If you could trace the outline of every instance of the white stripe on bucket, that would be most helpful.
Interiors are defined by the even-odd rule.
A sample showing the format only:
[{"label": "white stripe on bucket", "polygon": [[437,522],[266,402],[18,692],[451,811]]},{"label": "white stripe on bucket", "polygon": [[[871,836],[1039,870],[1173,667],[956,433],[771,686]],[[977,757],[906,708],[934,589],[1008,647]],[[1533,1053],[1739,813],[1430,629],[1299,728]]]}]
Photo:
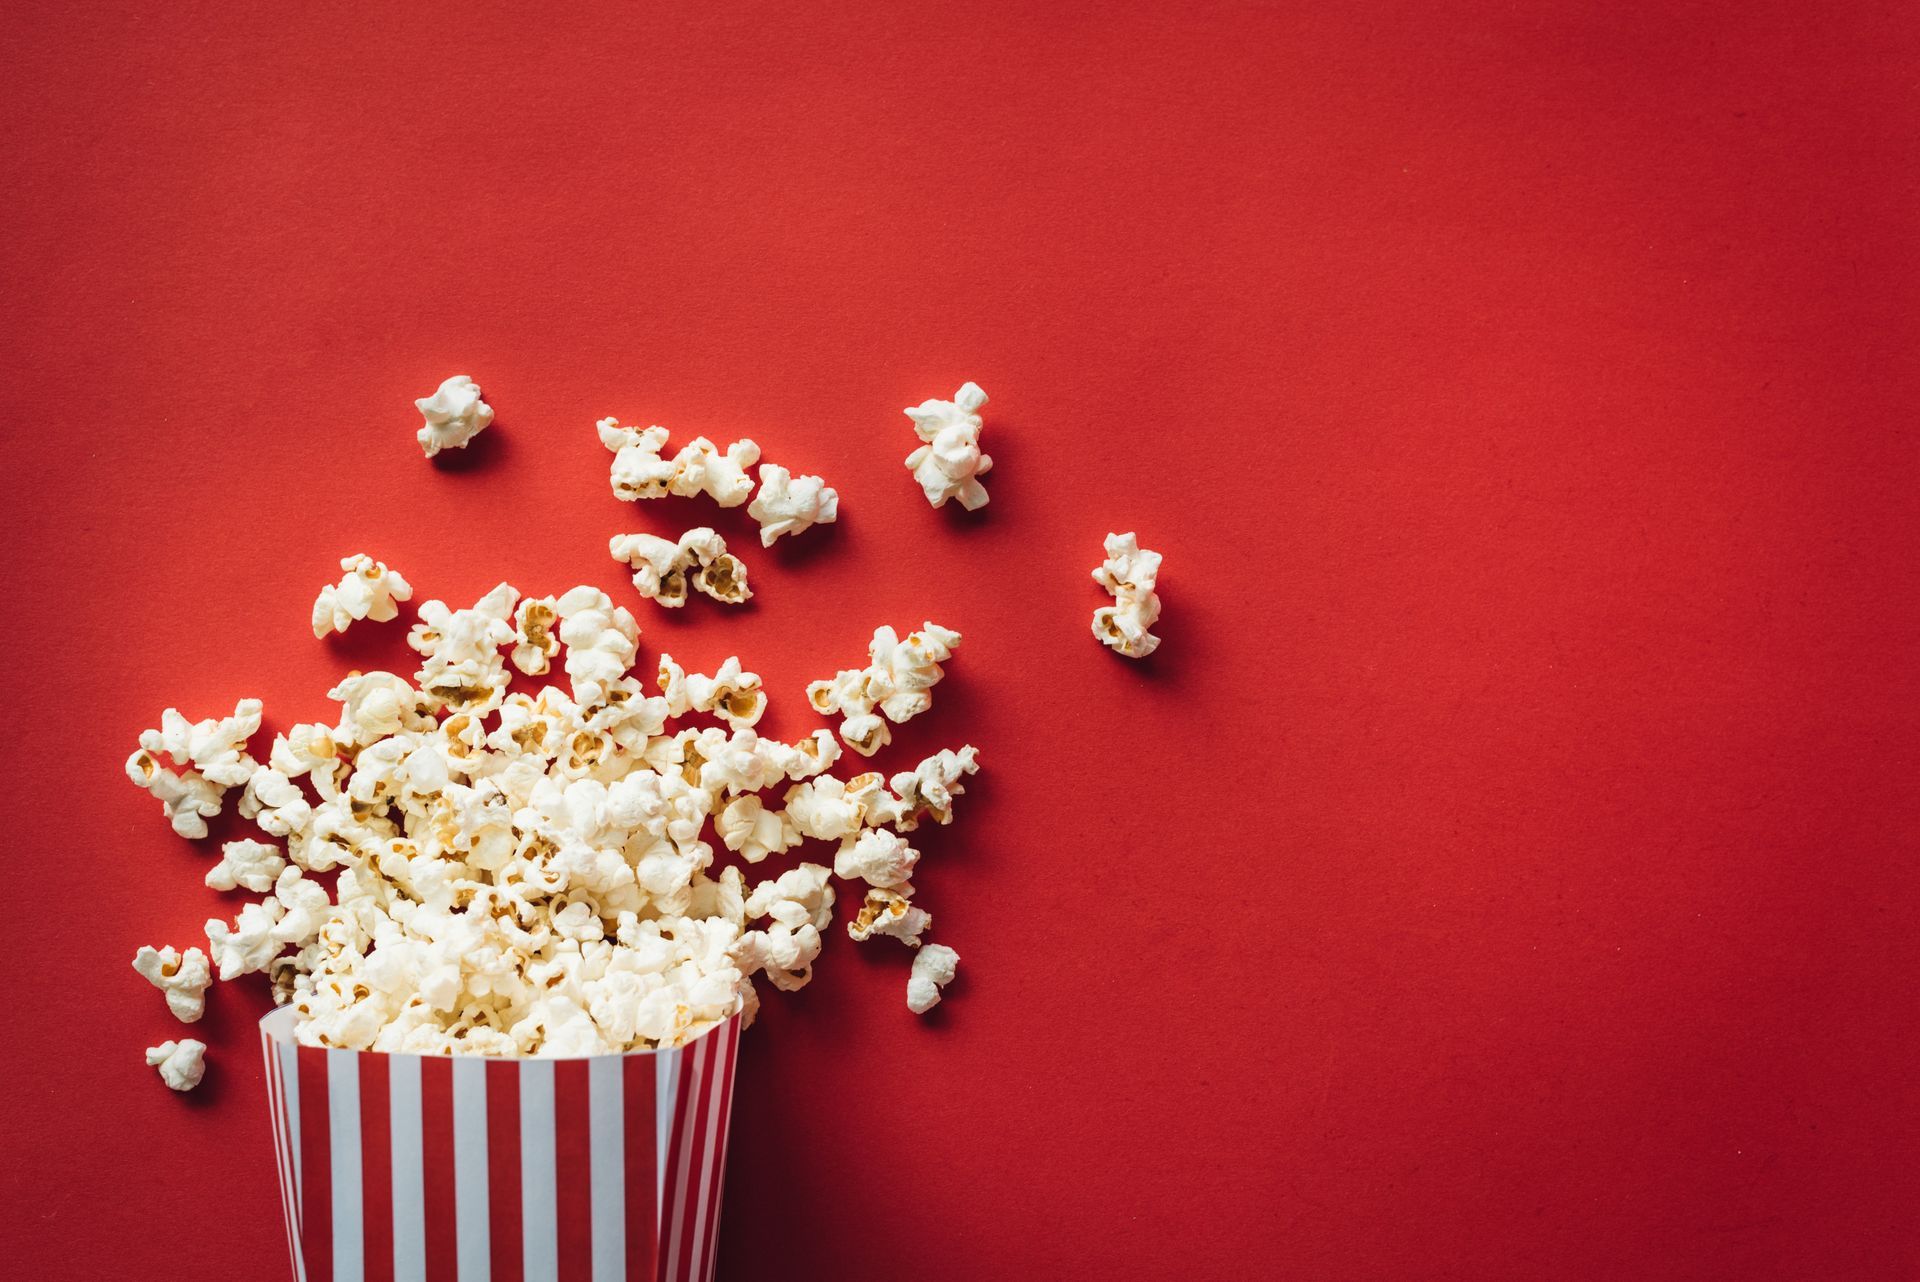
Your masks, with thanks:
[{"label": "white stripe on bucket", "polygon": [[626,1282],[625,1195],[625,1124],[623,1059],[606,1055],[589,1060],[589,1119],[592,1132],[590,1158],[593,1282]]},{"label": "white stripe on bucket", "polygon": [[364,1240],[360,1102],[358,1055],[350,1050],[327,1050],[328,1118],[334,1267],[331,1282],[364,1282],[363,1256]]},{"label": "white stripe on bucket", "polygon": [[519,1064],[522,1228],[525,1282],[558,1282],[557,1191],[555,1124],[554,1066],[551,1060],[529,1060]]},{"label": "white stripe on bucket", "polygon": [[453,1131],[455,1162],[455,1199],[458,1275],[462,1282],[491,1282],[489,1182],[485,1061],[474,1056],[452,1057]]},{"label": "white stripe on bucket", "polygon": [[390,1103],[390,1136],[393,1206],[394,1277],[405,1282],[418,1282],[426,1277],[424,1227],[424,1200],[421,1061],[417,1056],[393,1055],[388,1057]]}]

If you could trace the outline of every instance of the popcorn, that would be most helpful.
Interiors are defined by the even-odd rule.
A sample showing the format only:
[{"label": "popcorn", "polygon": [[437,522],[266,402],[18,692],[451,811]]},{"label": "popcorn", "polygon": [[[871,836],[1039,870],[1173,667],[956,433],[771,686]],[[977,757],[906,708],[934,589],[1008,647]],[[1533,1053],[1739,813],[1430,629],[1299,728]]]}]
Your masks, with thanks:
[{"label": "popcorn", "polygon": [[160,801],[174,831],[181,836],[191,838],[206,837],[208,830],[205,819],[220,813],[223,790],[192,769],[176,774],[159,765],[153,755],[143,748],[137,751],[128,759],[125,769],[129,778]]},{"label": "popcorn", "polygon": [[456,375],[444,381],[432,395],[414,402],[424,418],[424,425],[416,436],[427,457],[432,457],[443,449],[463,448],[493,421],[495,411],[482,400],[482,389],[467,375]]},{"label": "popcorn", "polygon": [[178,1091],[191,1090],[201,1082],[205,1069],[204,1063],[205,1043],[192,1039],[182,1039],[178,1041],[170,1040],[145,1050],[146,1064],[156,1067],[162,1079],[169,1088]]},{"label": "popcorn", "polygon": [[760,883],[745,903],[745,915],[750,919],[770,918],[768,927],[744,933],[729,952],[746,976],[762,971],[776,988],[786,991],[798,990],[810,981],[812,964],[821,949],[820,931],[829,926],[835,896],[826,867],[804,862],[776,879]]},{"label": "popcorn", "polygon": [[883,829],[869,829],[844,839],[834,863],[834,874],[846,880],[863,880],[875,887],[888,888],[902,885],[908,881],[919,855],[905,839]]},{"label": "popcorn", "polygon": [[676,543],[645,533],[613,536],[609,544],[610,555],[634,569],[633,582],[639,593],[671,609],[685,604],[690,587],[726,604],[740,604],[751,597],[745,566],[727,552],[724,538],[707,526],[686,531]]},{"label": "popcorn", "polygon": [[515,629],[511,621],[519,593],[503,582],[469,609],[454,611],[438,600],[428,600],[419,609],[419,620],[409,632],[408,645],[425,658],[416,680],[427,698],[457,711],[491,711],[504,697],[509,678],[498,648],[515,640]]},{"label": "popcorn", "polygon": [[904,411],[913,422],[916,433],[924,443],[907,457],[906,463],[930,504],[936,508],[955,498],[970,512],[986,505],[989,496],[978,478],[992,469],[992,459],[980,452],[979,433],[983,422],[977,411],[987,402],[987,396],[975,383],[967,382],[956,392],[953,401],[930,400]]},{"label": "popcorn", "polygon": [[274,935],[274,928],[286,911],[285,905],[276,898],[244,906],[232,926],[219,919],[207,920],[205,927],[213,961],[223,982],[244,974],[264,970],[283,945]]},{"label": "popcorn", "polygon": [[149,754],[166,754],[177,764],[190,766],[211,783],[222,789],[245,784],[255,766],[246,751],[247,740],[259,730],[263,709],[259,699],[240,700],[232,716],[190,723],[175,709],[169,708],[164,711],[160,730],[144,730],[139,739],[140,747]]},{"label": "popcorn", "polygon": [[241,817],[254,819],[269,834],[284,837],[306,825],[311,815],[311,807],[301,790],[279,771],[269,766],[261,766],[249,779],[237,808]]},{"label": "popcorn", "polygon": [[549,671],[551,659],[559,652],[560,642],[555,630],[559,617],[554,597],[542,598],[526,598],[520,602],[515,617],[515,643],[509,658],[517,670],[529,676],[543,675]]},{"label": "popcorn", "polygon": [[837,841],[857,833],[863,825],[870,800],[879,790],[880,776],[870,773],[847,782],[831,776],[822,776],[789,789],[784,798],[786,816],[803,836],[822,840]]},{"label": "popcorn", "polygon": [[759,675],[743,671],[738,658],[730,656],[712,676],[692,674],[685,678],[686,695],[691,709],[713,714],[735,728],[751,727],[760,720],[767,703]]},{"label": "popcorn", "polygon": [[795,478],[785,467],[768,464],[759,468],[759,488],[747,511],[761,526],[760,536],[763,547],[770,547],[780,536],[798,534],[814,525],[834,522],[837,518],[838,494],[818,476],[804,475]]},{"label": "popcorn", "polygon": [[205,875],[205,883],[209,888],[225,891],[243,889],[256,893],[265,893],[273,889],[275,881],[286,862],[277,846],[251,839],[241,839],[223,844],[221,861]]},{"label": "popcorn", "polygon": [[875,936],[885,935],[897,938],[910,947],[920,947],[919,937],[931,923],[930,914],[910,903],[914,888],[909,882],[894,887],[869,889],[861,907],[853,920],[848,923],[848,934],[858,943]]},{"label": "popcorn", "polygon": [[344,634],[353,621],[365,619],[380,623],[395,618],[398,612],[396,603],[410,600],[414,590],[403,576],[362,553],[341,559],[340,566],[345,573],[339,585],[327,585],[321,589],[313,608],[312,627],[316,640],[336,631]]},{"label": "popcorn", "polygon": [[595,425],[601,443],[615,454],[610,473],[614,495],[628,501],[663,497],[669,494],[688,497],[706,493],[722,507],[735,507],[746,501],[754,486],[746,471],[760,458],[760,447],[750,439],[738,440],[722,451],[705,437],[697,437],[668,461],[659,455],[668,438],[667,430],[656,425],[641,431],[621,426],[616,418],[608,417]]},{"label": "popcorn", "polygon": [[907,989],[907,1006],[914,1014],[923,1014],[941,1001],[942,995],[940,990],[954,979],[960,957],[954,950],[944,945],[929,943],[919,949],[913,961]]},{"label": "popcorn", "polygon": [[901,640],[890,626],[877,628],[869,647],[870,663],[865,669],[840,670],[833,678],[815,681],[806,688],[810,703],[824,716],[842,712],[841,740],[862,755],[871,755],[890,741],[890,730],[885,722],[902,723],[931,707],[931,688],[945,676],[940,663],[949,658],[962,639],[960,634],[930,622]]},{"label": "popcorn", "polygon": [[924,760],[912,770],[895,774],[888,782],[894,797],[874,806],[870,822],[891,824],[901,832],[915,830],[923,818],[931,818],[942,826],[951,823],[953,798],[965,794],[959,780],[978,771],[977,749],[968,744],[958,751],[942,750]]},{"label": "popcorn", "polygon": [[1161,606],[1155,590],[1162,554],[1139,548],[1134,532],[1107,535],[1105,541],[1106,561],[1093,572],[1093,580],[1115,597],[1115,604],[1094,612],[1092,630],[1095,637],[1108,647],[1129,658],[1144,658],[1156,649],[1161,641],[1148,630],[1160,616]]},{"label": "popcorn", "polygon": [[770,855],[781,853],[802,841],[801,835],[786,812],[767,810],[758,796],[746,795],[729,802],[715,821],[715,827],[727,849],[737,852],[750,863],[760,863]]},{"label": "popcorn", "polygon": [[205,991],[212,981],[207,957],[199,948],[190,948],[183,954],[170,946],[159,950],[143,945],[134,958],[133,969],[166,994],[167,1004],[172,1013],[184,1023],[196,1022],[203,1016],[205,1007]]}]

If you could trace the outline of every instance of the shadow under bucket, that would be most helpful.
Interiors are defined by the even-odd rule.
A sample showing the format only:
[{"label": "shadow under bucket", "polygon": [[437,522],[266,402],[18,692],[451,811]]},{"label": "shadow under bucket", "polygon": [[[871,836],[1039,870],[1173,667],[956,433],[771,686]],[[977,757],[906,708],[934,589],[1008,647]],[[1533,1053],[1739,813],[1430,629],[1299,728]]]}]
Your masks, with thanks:
[{"label": "shadow under bucket", "polygon": [[710,1282],[713,1272],[739,1025],[738,1015],[677,1049],[568,1059],[412,1056],[306,1047],[294,1042],[295,1010],[283,1007],[260,1021],[269,1096],[294,1279],[305,1282]]}]

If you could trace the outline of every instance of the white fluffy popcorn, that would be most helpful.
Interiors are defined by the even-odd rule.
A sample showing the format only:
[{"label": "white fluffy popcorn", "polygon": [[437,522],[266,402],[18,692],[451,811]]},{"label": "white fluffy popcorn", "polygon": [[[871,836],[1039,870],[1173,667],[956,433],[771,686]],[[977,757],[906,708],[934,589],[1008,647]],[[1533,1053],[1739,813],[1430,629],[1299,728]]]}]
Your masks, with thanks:
[{"label": "white fluffy popcorn", "polygon": [[678,608],[686,602],[689,587],[726,604],[739,604],[751,597],[745,565],[727,552],[725,539],[709,527],[695,527],[674,541],[643,533],[613,536],[608,545],[611,556],[633,568],[633,584],[640,594],[668,608]]},{"label": "white fluffy popcorn", "polygon": [[[426,1054],[578,1055],[678,1044],[732,1015],[756,1010],[755,976],[782,990],[807,984],[832,919],[836,870],[869,896],[849,932],[861,939],[885,933],[915,946],[929,919],[909,902],[917,853],[898,833],[930,816],[944,821],[973,751],[938,754],[888,783],[881,775],[832,776],[842,748],[824,728],[794,743],[764,738],[754,729],[767,703],[760,679],[732,656],[712,674],[687,673],[666,654],[658,657],[659,694],[649,694],[633,674],[641,631],[631,614],[593,586],[526,604],[504,583],[466,610],[426,601],[408,641],[424,660],[413,681],[390,672],[351,673],[328,693],[341,706],[335,723],[299,722],[275,738],[265,766],[245,754],[261,708],[245,700],[230,718],[191,724],[173,711],[143,740],[188,768],[197,786],[171,774],[143,747],[134,777],[148,789],[162,772],[218,809],[223,786],[199,775],[195,762],[243,789],[238,810],[285,845],[248,837],[226,842],[207,885],[262,896],[206,923],[207,952],[144,950],[137,965],[181,1007],[214,971],[223,981],[263,972],[276,999],[298,1009],[297,1035],[305,1044]],[[919,707],[955,637],[935,629],[876,647],[875,699]],[[810,840],[835,843],[834,866],[804,861],[748,888],[739,868],[715,866],[719,847],[752,867],[787,855]],[[543,666],[561,682],[507,694],[507,649],[520,669]],[[707,713],[723,724],[672,730],[674,717]],[[784,788],[778,809],[763,797]]]},{"label": "white fluffy popcorn", "polygon": [[206,1044],[194,1039],[181,1039],[177,1041],[170,1040],[145,1050],[146,1063],[156,1068],[161,1078],[170,1089],[183,1092],[195,1088],[203,1078],[205,1069],[204,1060]]},{"label": "white fluffy popcorn", "polygon": [[981,452],[979,441],[982,419],[977,411],[988,401],[983,389],[968,381],[956,392],[952,401],[930,400],[905,411],[923,444],[906,457],[906,463],[930,504],[936,508],[955,498],[970,512],[986,505],[989,495],[978,478],[992,469],[992,459]]},{"label": "white fluffy popcorn", "polygon": [[207,956],[199,948],[190,948],[183,954],[171,946],[158,949],[145,945],[138,951],[132,964],[135,971],[165,993],[169,1010],[183,1023],[199,1021],[205,1011],[205,991],[212,979]]},{"label": "white fluffy popcorn", "polygon": [[747,511],[761,525],[760,536],[763,547],[770,547],[781,536],[798,534],[817,524],[833,523],[837,518],[838,493],[820,477],[809,475],[793,476],[786,468],[769,464],[759,468],[759,488]]},{"label": "white fluffy popcorn", "polygon": [[1142,658],[1153,653],[1161,641],[1148,630],[1160,617],[1161,605],[1155,589],[1162,558],[1159,552],[1139,548],[1135,533],[1107,534],[1104,543],[1107,559],[1093,573],[1094,581],[1115,597],[1115,604],[1095,610],[1092,626],[1093,635],[1104,644],[1128,658]]},{"label": "white fluffy popcorn", "polygon": [[339,584],[330,584],[322,588],[315,602],[312,614],[312,628],[316,638],[323,638],[333,632],[345,633],[352,622],[359,620],[382,622],[395,618],[398,612],[396,603],[411,600],[413,588],[400,573],[364,554],[356,554],[340,560],[344,574]]},{"label": "white fluffy popcorn", "polygon": [[914,957],[907,988],[907,1006],[915,1014],[923,1014],[941,1001],[941,989],[953,980],[960,957],[954,950],[944,945],[929,943],[920,948]]},{"label": "white fluffy popcorn", "polygon": [[746,470],[759,461],[760,447],[750,439],[737,440],[723,450],[704,437],[696,437],[669,460],[660,455],[669,435],[666,429],[655,425],[642,431],[623,426],[611,416],[595,424],[600,441],[615,456],[609,472],[614,495],[628,501],[675,495],[689,497],[706,494],[722,507],[735,507],[747,501],[754,485]]},{"label": "white fluffy popcorn", "polygon": [[941,663],[950,657],[961,641],[960,634],[930,622],[901,640],[890,626],[877,628],[869,648],[870,662],[866,668],[841,670],[832,678],[815,681],[806,688],[809,702],[822,715],[842,714],[841,739],[859,754],[869,756],[891,741],[888,722],[902,723],[931,707],[931,688],[945,676]]},{"label": "white fluffy popcorn", "polygon": [[493,421],[494,411],[482,398],[482,390],[468,375],[456,375],[445,380],[431,396],[418,399],[415,403],[425,422],[417,434],[417,439],[427,457],[432,457],[444,449],[463,448]]}]

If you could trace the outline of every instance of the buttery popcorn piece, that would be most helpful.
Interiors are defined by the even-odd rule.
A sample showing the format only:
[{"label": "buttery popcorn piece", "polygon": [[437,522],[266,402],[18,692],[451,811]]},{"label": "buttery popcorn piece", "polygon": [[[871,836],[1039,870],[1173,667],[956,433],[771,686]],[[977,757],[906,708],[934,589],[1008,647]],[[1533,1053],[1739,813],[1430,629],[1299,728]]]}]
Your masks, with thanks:
[{"label": "buttery popcorn piece", "polygon": [[424,425],[417,434],[417,439],[427,457],[432,457],[444,449],[463,448],[493,421],[495,411],[482,400],[482,389],[467,375],[456,375],[444,381],[431,396],[415,400],[416,407],[424,417]]},{"label": "buttery popcorn piece", "polygon": [[364,554],[356,554],[341,560],[340,565],[345,574],[339,584],[323,586],[315,602],[312,615],[312,626],[316,640],[336,631],[344,634],[352,622],[364,619],[380,623],[397,617],[397,603],[411,600],[413,588],[400,573]]},{"label": "buttery popcorn piece", "polygon": [[930,504],[937,508],[956,497],[966,510],[976,510],[988,503],[988,494],[978,478],[992,469],[992,459],[981,452],[979,442],[982,420],[977,411],[987,402],[987,396],[975,383],[967,382],[957,391],[952,401],[930,400],[905,411],[923,444],[907,456],[906,463]]},{"label": "buttery popcorn piece", "polygon": [[768,464],[759,468],[759,488],[747,510],[761,526],[760,536],[763,547],[770,547],[780,536],[797,534],[817,524],[833,523],[837,518],[838,495],[821,477],[808,475],[794,476],[784,467]]},{"label": "buttery popcorn piece", "polygon": [[907,1006],[913,1013],[923,1014],[941,1001],[942,995],[940,990],[954,978],[960,956],[952,949],[941,944],[929,943],[917,950],[912,966],[907,989]]},{"label": "buttery popcorn piece", "polygon": [[193,1039],[181,1039],[177,1041],[170,1040],[145,1050],[146,1064],[156,1067],[161,1078],[169,1088],[178,1091],[192,1090],[204,1077],[204,1055],[207,1048],[204,1043]]},{"label": "buttery popcorn piece", "polygon": [[738,657],[730,656],[713,675],[690,674],[685,677],[685,688],[690,708],[715,715],[736,729],[754,726],[760,719],[767,703],[758,674],[743,671]]},{"label": "buttery popcorn piece", "polygon": [[170,946],[160,949],[144,946],[139,949],[133,962],[133,969],[165,993],[169,1009],[181,1022],[190,1023],[200,1020],[205,1011],[205,991],[212,981],[207,955],[197,948],[190,948],[183,954]]},{"label": "buttery popcorn piece", "polygon": [[1093,572],[1093,580],[1115,597],[1115,604],[1094,611],[1092,630],[1096,639],[1127,658],[1142,658],[1153,653],[1161,641],[1148,630],[1160,617],[1161,605],[1155,589],[1162,558],[1160,553],[1139,548],[1135,533],[1107,534],[1104,544],[1108,559]]},{"label": "buttery popcorn piece", "polygon": [[834,874],[846,880],[862,880],[875,887],[890,888],[907,883],[920,855],[906,840],[884,829],[871,828],[845,838],[835,858]]},{"label": "buttery popcorn piece", "polygon": [[909,883],[902,883],[895,887],[869,889],[855,918],[848,923],[848,934],[857,942],[863,942],[872,937],[882,935],[895,937],[908,946],[916,948],[920,946],[920,936],[930,924],[931,918],[928,912],[912,905],[910,901],[915,888]]}]

